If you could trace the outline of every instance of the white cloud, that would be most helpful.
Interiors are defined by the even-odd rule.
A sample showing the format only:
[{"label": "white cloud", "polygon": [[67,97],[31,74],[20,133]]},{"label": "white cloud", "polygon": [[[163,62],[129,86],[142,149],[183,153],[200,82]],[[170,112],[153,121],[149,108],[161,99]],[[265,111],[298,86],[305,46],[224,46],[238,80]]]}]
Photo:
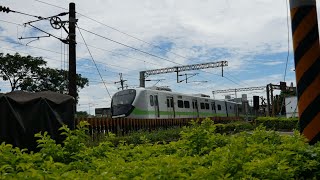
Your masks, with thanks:
[{"label": "white cloud", "polygon": [[[213,61],[228,60],[229,66],[224,70],[237,78],[227,75],[223,78],[213,74],[221,74],[221,68],[196,71],[200,74],[191,80],[198,81],[209,81],[200,85],[181,83],[177,84],[175,74],[169,74],[149,77],[153,79],[167,79],[156,85],[169,86],[175,91],[187,93],[202,93],[211,95],[211,91],[217,89],[224,89],[247,86],[265,85],[271,82],[276,83],[283,78],[283,71],[286,59],[275,58],[264,61],[254,58],[260,54],[268,54],[285,53],[287,49],[287,21],[286,2],[275,0],[228,0],[224,1],[214,0],[178,0],[174,1],[168,0],[137,0],[133,1],[125,0],[94,0],[90,1],[78,0],[76,4],[76,11],[89,16],[97,21],[116,28],[145,41],[157,45],[162,41],[169,41],[173,44],[169,52],[160,57],[168,59],[174,63],[149,56],[127,48],[91,34],[81,31],[98,66],[101,73],[107,84],[111,94],[117,91],[117,85],[112,83],[119,80],[118,73],[122,73],[130,86],[139,85],[139,71],[150,69],[176,66],[178,64],[192,64],[207,61]],[[80,35],[77,30],[77,51],[78,61],[81,65],[78,69],[85,76],[92,76],[93,84],[80,91],[80,104],[97,104],[102,106],[104,102],[110,100],[103,84],[97,84],[100,78]],[[11,53],[10,49],[36,56],[47,57],[49,67],[59,68],[66,67],[61,62],[67,61],[67,48],[64,48],[59,40],[52,38],[44,38],[29,44],[33,46],[54,51],[58,53],[51,52],[29,47],[21,46],[0,41],[1,51]],[[125,44],[150,52],[156,49],[135,39],[120,33],[84,17],[78,14],[78,23],[80,27]],[[10,0],[3,0],[1,4],[15,10],[45,17],[54,15],[66,11],[32,0],[27,0],[19,2]],[[16,39],[21,36],[28,36],[36,32],[27,27],[23,27],[1,22],[0,40],[4,40],[8,37]],[[0,20],[23,23],[35,18],[12,13],[2,14]],[[52,29],[47,21],[35,24],[57,36],[65,38],[66,35],[64,31]],[[67,8],[70,1],[54,0],[48,1],[42,0],[46,2]],[[292,54],[292,43],[290,39],[289,49]],[[275,70],[274,67],[281,67],[283,70]],[[294,79],[293,75],[289,73],[288,78]],[[126,56],[118,55],[113,52],[125,54]],[[185,59],[174,54],[183,55]],[[43,33],[36,33],[35,35],[43,35]],[[24,45],[29,41],[23,40]],[[65,57],[59,53],[66,53]],[[149,86],[154,82],[147,82]],[[288,61],[293,61],[292,56]],[[68,17],[62,17],[64,21]],[[83,109],[88,110],[85,105]],[[94,46],[101,49],[90,47]],[[86,61],[81,59],[90,59]]]}]

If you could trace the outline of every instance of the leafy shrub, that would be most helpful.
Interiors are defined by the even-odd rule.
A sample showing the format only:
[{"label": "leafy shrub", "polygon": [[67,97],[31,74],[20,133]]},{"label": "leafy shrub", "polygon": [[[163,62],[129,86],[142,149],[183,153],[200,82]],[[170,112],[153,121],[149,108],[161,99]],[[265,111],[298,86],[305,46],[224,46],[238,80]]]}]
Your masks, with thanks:
[{"label": "leafy shrub", "polygon": [[262,124],[264,126],[268,129],[279,130],[291,130],[298,129],[299,127],[299,122],[298,118],[291,118],[273,117],[258,117],[254,122],[256,127]]},{"label": "leafy shrub", "polygon": [[65,127],[61,128],[63,134],[67,137],[62,145],[57,144],[45,133],[37,134],[40,151],[35,153],[13,147],[3,142],[0,146],[0,179],[320,179],[320,143],[310,146],[303,137],[296,132],[292,136],[282,135],[274,131],[268,131],[263,127],[259,127],[249,133],[243,132],[229,135],[217,133],[218,127],[228,129],[229,127],[214,124],[209,119],[199,123],[193,122],[191,126],[182,128],[179,140],[161,144],[152,142],[145,136],[141,136],[141,144],[130,144],[123,141],[116,146],[110,141],[101,142],[98,146],[87,146],[86,124],[81,124],[78,129],[72,131]]},{"label": "leafy shrub", "polygon": [[216,132],[219,133],[237,133],[243,131],[253,130],[254,128],[255,127],[251,124],[246,122],[233,122],[235,123],[225,124],[215,124],[216,128]]}]

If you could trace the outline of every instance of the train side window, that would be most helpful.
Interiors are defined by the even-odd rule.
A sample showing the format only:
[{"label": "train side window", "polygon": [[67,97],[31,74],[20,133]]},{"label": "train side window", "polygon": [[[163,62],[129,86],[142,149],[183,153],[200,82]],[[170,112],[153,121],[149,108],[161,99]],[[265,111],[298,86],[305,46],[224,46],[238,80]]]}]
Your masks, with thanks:
[{"label": "train side window", "polygon": [[171,107],[174,107],[174,104],[173,99],[170,99],[170,103]]},{"label": "train side window", "polygon": [[170,101],[171,100],[167,99],[167,107],[170,107]]},{"label": "train side window", "polygon": [[195,109],[195,104],[196,103],[192,102],[192,108]]},{"label": "train side window", "polygon": [[209,109],[209,104],[207,103],[205,103],[205,109]]},{"label": "train side window", "polygon": [[204,103],[200,103],[200,107],[201,109],[205,109],[205,107]]},{"label": "train side window", "polygon": [[156,94],[154,97],[154,102],[155,106],[158,106],[158,96]]},{"label": "train side window", "polygon": [[184,101],[184,107],[186,108],[190,108],[190,104],[189,101]]},{"label": "train side window", "polygon": [[231,109],[232,109],[231,105],[230,108]]},{"label": "train side window", "polygon": [[179,108],[183,108],[183,101],[182,100],[178,100],[178,106]]},{"label": "train side window", "polygon": [[154,106],[154,102],[153,97],[154,96],[150,95],[150,106]]},{"label": "train side window", "polygon": [[217,106],[219,111],[221,110],[221,105],[219,105]]}]

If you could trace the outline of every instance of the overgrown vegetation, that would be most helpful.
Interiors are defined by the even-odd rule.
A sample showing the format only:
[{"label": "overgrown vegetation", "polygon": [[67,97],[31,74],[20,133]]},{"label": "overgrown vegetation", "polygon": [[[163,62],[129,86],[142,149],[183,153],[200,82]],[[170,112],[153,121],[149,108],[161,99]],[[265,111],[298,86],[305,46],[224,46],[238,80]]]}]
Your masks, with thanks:
[{"label": "overgrown vegetation", "polygon": [[295,129],[299,129],[299,120],[298,118],[294,118],[276,117],[259,117],[254,121],[254,125],[257,126],[262,125],[266,127],[267,129],[278,130],[282,130],[291,131]]},{"label": "overgrown vegetation", "polygon": [[[146,139],[151,143],[159,143],[175,141],[179,140],[181,137],[181,133],[184,129],[185,128],[176,127],[172,127],[167,129],[162,129],[162,128],[150,131],[146,130],[141,130],[132,132],[123,136],[116,136],[108,134],[105,135],[101,133],[93,133],[92,138],[89,140],[88,145],[96,145],[104,141],[109,141],[116,145],[124,141],[128,144],[135,144],[133,145],[141,144],[145,141],[143,140]],[[230,134],[237,133],[242,131],[246,131],[253,130],[254,126],[250,123],[246,122],[231,122],[233,123],[225,124],[215,124],[216,128],[215,132],[223,134],[223,133]]]},{"label": "overgrown vegetation", "polygon": [[37,134],[40,152],[34,153],[19,149],[3,143],[0,146],[0,179],[101,179],[173,179],[177,178],[190,179],[288,179],[318,179],[320,175],[320,144],[310,146],[297,132],[292,136],[281,135],[274,131],[267,131],[263,127],[259,127],[250,133],[245,132],[229,135],[217,133],[217,126],[212,124],[211,120],[205,120],[200,125],[194,122],[191,127],[183,127],[178,141],[158,143],[153,143],[145,136],[140,137],[143,144],[136,145],[122,141],[116,146],[108,140],[92,147],[85,144],[89,138],[86,134],[85,122],[81,122],[77,130],[72,131],[65,127],[61,128],[62,133],[67,137],[62,145],[57,144],[45,133]]}]

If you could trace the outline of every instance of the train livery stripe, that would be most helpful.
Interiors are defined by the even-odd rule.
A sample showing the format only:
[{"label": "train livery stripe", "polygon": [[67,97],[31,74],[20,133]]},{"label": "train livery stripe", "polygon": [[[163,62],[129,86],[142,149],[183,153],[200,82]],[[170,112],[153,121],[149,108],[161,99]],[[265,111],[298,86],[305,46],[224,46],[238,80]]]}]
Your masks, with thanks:
[{"label": "train livery stripe", "polygon": [[[139,109],[140,108],[135,108],[132,112],[133,115],[155,115],[156,113],[155,111],[151,111]],[[199,112],[199,116],[209,116],[224,117],[228,116],[226,114],[218,113],[217,114],[206,112]],[[198,113],[192,112],[177,112],[176,110],[175,115],[178,116],[196,116],[197,114]],[[174,112],[172,111],[159,111],[160,116],[171,115],[173,116],[174,114]],[[235,116],[235,114],[230,114],[230,116]]]},{"label": "train livery stripe", "polygon": [[294,53],[294,57],[296,73],[298,101],[298,109],[300,120],[300,131],[308,138],[310,145],[320,140],[320,56],[319,37],[316,6],[316,0],[290,0],[290,6],[292,25],[292,30]]}]

